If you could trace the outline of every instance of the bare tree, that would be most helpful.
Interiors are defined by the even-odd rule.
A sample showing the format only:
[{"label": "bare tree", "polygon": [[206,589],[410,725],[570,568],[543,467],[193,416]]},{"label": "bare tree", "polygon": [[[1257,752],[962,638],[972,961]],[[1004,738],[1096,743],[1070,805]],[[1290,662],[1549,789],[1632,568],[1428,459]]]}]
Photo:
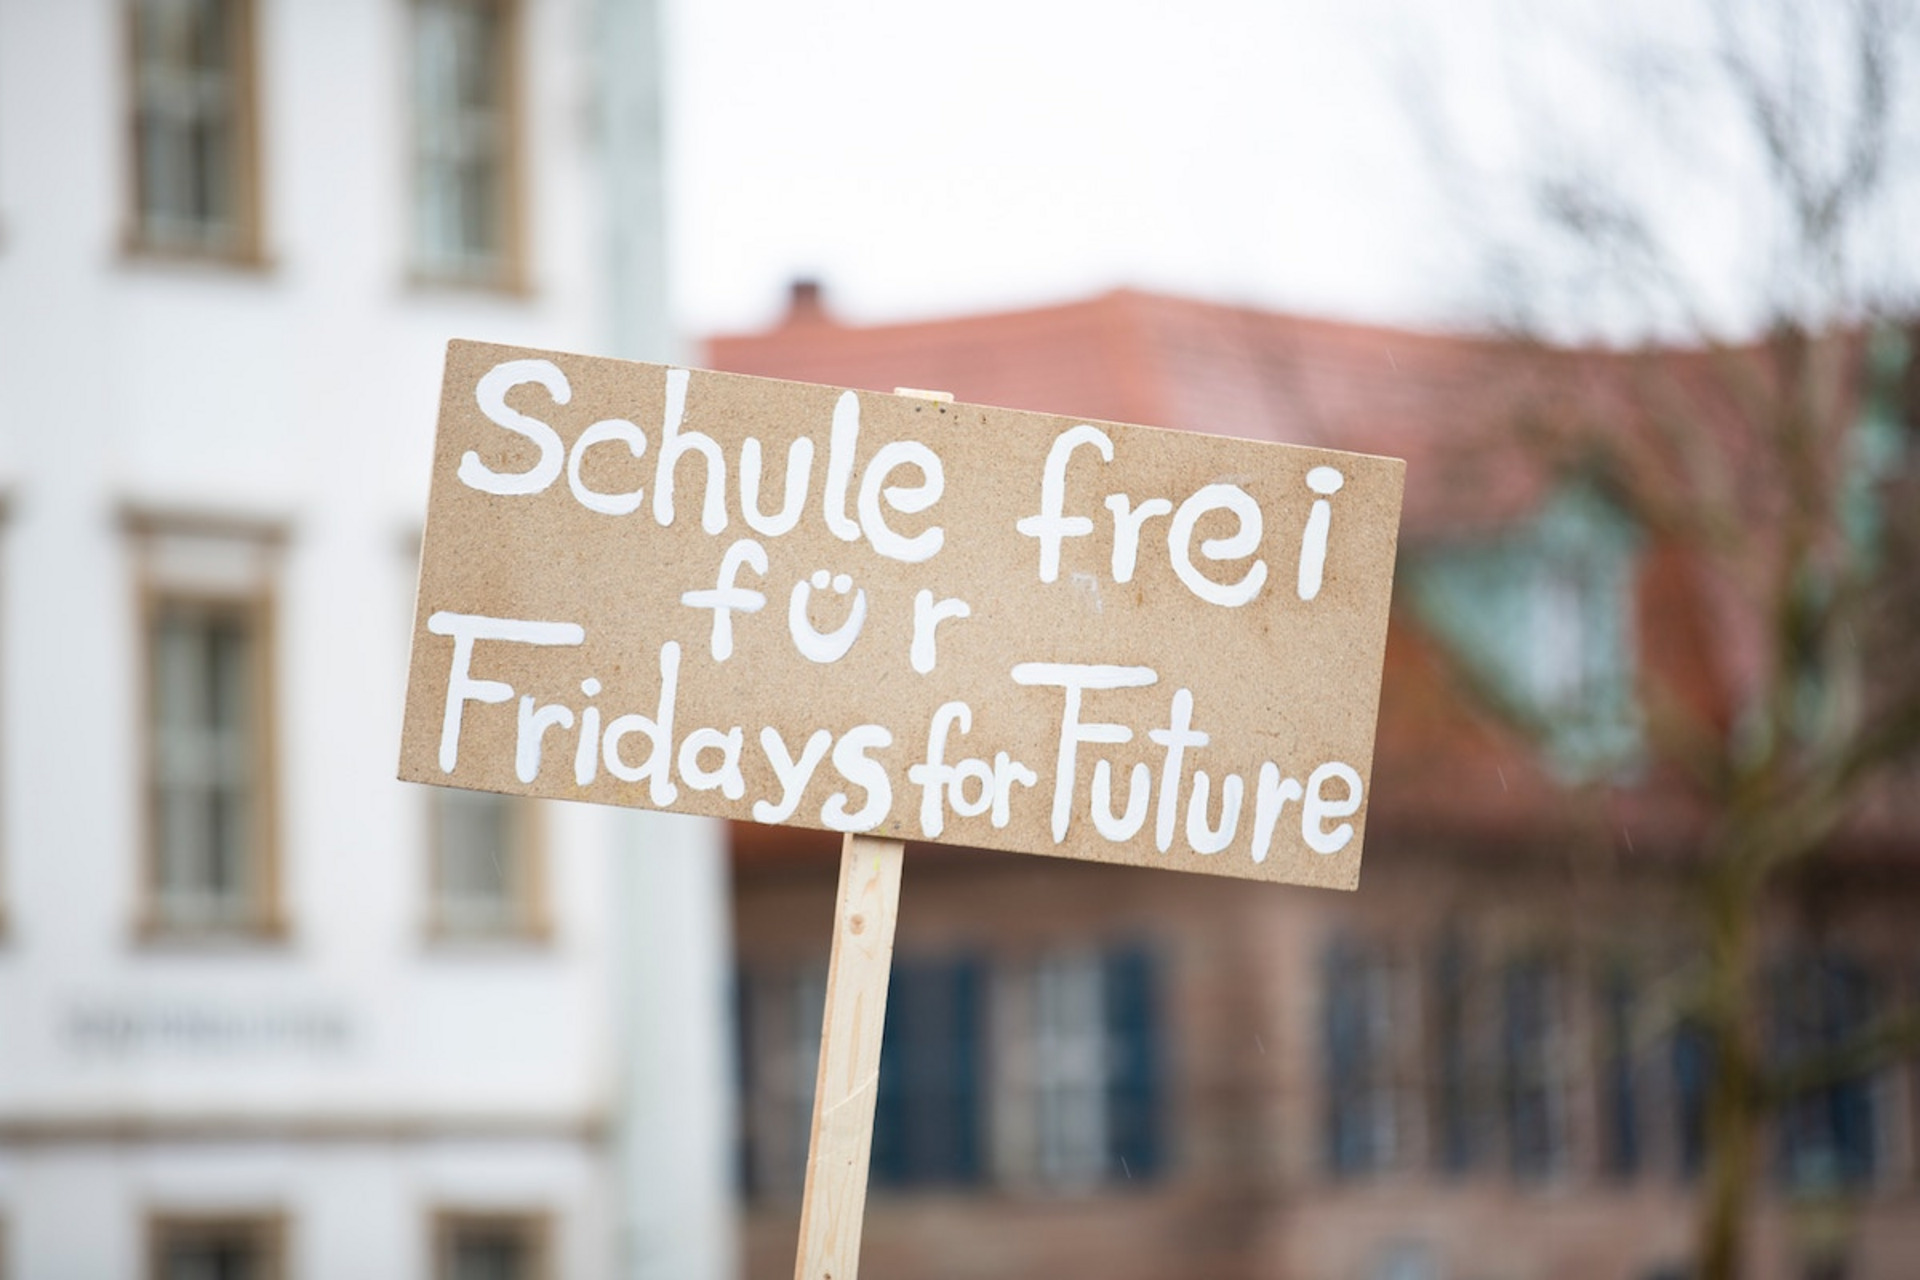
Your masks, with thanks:
[{"label": "bare tree", "polygon": [[[1739,1277],[1765,1126],[1785,1099],[1913,1043],[1911,1027],[1885,1025],[1819,1059],[1783,1063],[1765,1050],[1760,920],[1768,898],[1857,829],[1866,802],[1895,785],[1920,745],[1920,328],[1911,254],[1920,151],[1920,21],[1903,0],[1713,0],[1664,41],[1641,31],[1614,45],[1585,44],[1581,54],[1616,96],[1573,103],[1594,128],[1573,128],[1535,97],[1516,107],[1537,145],[1505,185],[1468,163],[1445,125],[1433,125],[1427,141],[1477,234],[1517,335],[1603,337],[1617,345],[1602,355],[1552,354],[1552,389],[1517,426],[1542,463],[1594,483],[1647,534],[1705,641],[1686,680],[1652,662],[1639,673],[1646,779],[1686,795],[1699,822],[1686,884],[1699,961],[1678,1014],[1703,1035],[1710,1064],[1696,1265],[1705,1280]],[[1514,189],[1522,198],[1490,213],[1487,192]],[[1444,121],[1435,96],[1420,101],[1418,120]]]}]

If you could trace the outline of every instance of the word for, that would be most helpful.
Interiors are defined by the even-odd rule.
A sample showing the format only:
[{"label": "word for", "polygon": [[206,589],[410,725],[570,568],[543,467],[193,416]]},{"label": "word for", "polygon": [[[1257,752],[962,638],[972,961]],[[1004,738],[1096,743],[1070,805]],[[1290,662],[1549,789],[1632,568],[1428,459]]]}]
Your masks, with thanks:
[{"label": "word for", "polygon": [[[825,664],[837,663],[851,651],[868,618],[868,598],[864,588],[856,589],[851,575],[819,569],[793,585],[789,593],[786,620],[790,637],[797,651],[810,662]],[[767,604],[766,594],[738,583],[744,568],[765,576],[770,565],[764,546],[752,539],[740,539],[731,544],[721,558],[714,587],[684,591],[679,599],[687,607],[709,609],[714,613],[709,648],[714,661],[728,661],[734,650],[734,614],[758,614]],[[971,616],[970,605],[957,598],[937,599],[931,589],[916,592],[910,662],[921,675],[933,671],[936,661],[936,629],[941,622]],[[850,599],[844,619],[830,631],[821,632],[813,623],[811,607],[815,593]]]}]

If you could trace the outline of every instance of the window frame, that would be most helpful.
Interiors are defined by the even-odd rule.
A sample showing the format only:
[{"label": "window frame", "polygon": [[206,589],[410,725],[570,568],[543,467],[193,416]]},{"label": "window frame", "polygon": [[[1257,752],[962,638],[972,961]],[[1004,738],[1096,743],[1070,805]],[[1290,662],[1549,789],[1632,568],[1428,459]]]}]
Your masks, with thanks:
[{"label": "window frame", "polygon": [[[990,958],[985,967],[981,1111],[982,1181],[1018,1196],[1070,1199],[1149,1189],[1173,1167],[1170,1148],[1176,1092],[1159,1038],[1166,1033],[1172,965],[1151,939],[1064,938]],[[1087,1124],[1077,1158],[1070,1139],[1076,1112]],[[1135,998],[1131,1007],[1117,998],[1124,993]]]},{"label": "window frame", "polygon": [[[1323,944],[1319,963],[1317,1072],[1320,1093],[1321,1167],[1329,1180],[1353,1182],[1398,1175],[1412,1166],[1422,1122],[1419,1072],[1409,1064],[1424,1046],[1418,976],[1402,948],[1387,940],[1339,928]],[[1357,1050],[1360,1060],[1352,1065],[1341,1061],[1347,1048]],[[1343,1027],[1357,1033],[1350,1045],[1339,1033]]]},{"label": "window frame", "polygon": [[526,797],[501,795],[507,816],[509,852],[520,874],[512,892],[512,920],[497,928],[476,928],[453,924],[445,912],[442,891],[446,847],[443,839],[447,804],[468,793],[456,788],[431,787],[427,796],[427,840],[424,935],[431,945],[450,949],[508,944],[545,945],[552,941],[554,929],[548,880],[547,815],[543,803]]},{"label": "window frame", "polygon": [[142,0],[123,0],[121,7],[124,101],[123,138],[125,147],[122,251],[127,257],[144,261],[223,265],[256,269],[268,266],[264,246],[264,208],[257,0],[219,0],[230,7],[228,36],[232,49],[232,222],[231,233],[221,241],[175,239],[155,235],[147,211],[142,153],[142,53],[140,30]]},{"label": "window frame", "polygon": [[[1577,1106],[1584,1089],[1576,1074],[1581,1057],[1574,1014],[1582,994],[1569,958],[1549,949],[1523,948],[1513,951],[1500,966],[1498,976],[1498,1104],[1506,1175],[1518,1187],[1542,1187],[1563,1182],[1576,1174]],[[1538,1149],[1524,1139],[1538,1137]],[[1538,1134],[1528,1129],[1537,1120]]]},{"label": "window frame", "polygon": [[[278,524],[212,516],[127,509],[122,516],[135,561],[135,714],[138,718],[137,812],[140,825],[135,937],[141,944],[282,942],[289,933],[283,896],[276,666],[279,565],[287,530]],[[258,780],[251,817],[249,897],[246,919],[238,924],[198,925],[169,919],[163,907],[158,772],[160,750],[155,702],[154,664],[156,628],[166,609],[176,603],[211,612],[227,612],[246,621],[249,635],[250,733]],[[259,559],[250,589],[171,579],[156,566],[163,542],[172,537],[226,543]]]},{"label": "window frame", "polygon": [[804,1187],[825,1006],[828,964],[813,958],[789,957],[783,961],[742,965],[737,980],[739,1050],[740,1163],[745,1199],[756,1204],[798,1204]]},{"label": "window frame", "polygon": [[493,260],[484,271],[425,261],[418,229],[423,198],[420,97],[418,67],[419,22],[422,8],[442,0],[404,0],[402,30],[404,56],[402,117],[407,124],[403,149],[405,205],[401,239],[407,284],[422,291],[465,290],[524,297],[532,292],[528,254],[527,148],[525,142],[525,74],[522,47],[526,25],[525,5],[519,0],[497,0],[500,13],[494,69],[500,87],[497,218],[501,237]]},{"label": "window frame", "polygon": [[288,1275],[288,1222],[286,1213],[278,1209],[163,1209],[148,1211],[146,1227],[146,1280],[166,1280],[164,1262],[166,1250],[174,1238],[181,1235],[203,1235],[232,1230],[250,1235],[264,1249],[266,1264],[261,1280],[285,1280]]},{"label": "window frame", "polygon": [[[6,831],[6,818],[11,811],[10,796],[0,781],[0,945],[4,945],[10,935],[11,922]],[[0,486],[0,588],[11,578],[5,570],[4,554],[11,550],[11,540],[7,538],[13,509],[13,496],[10,490]],[[0,625],[0,689],[4,688],[9,647],[4,643],[4,627]],[[4,779],[6,765],[10,757],[4,740],[0,740],[0,779]],[[6,605],[4,591],[0,589],[0,623],[4,623],[10,612]],[[4,1263],[0,1260],[0,1280],[4,1280]]]},{"label": "window frame", "polygon": [[551,1280],[557,1273],[554,1263],[554,1213],[545,1208],[478,1208],[443,1204],[433,1208],[430,1215],[432,1270],[433,1280],[451,1280],[454,1237],[462,1228],[505,1229],[521,1234],[531,1244],[533,1263],[527,1280]]}]

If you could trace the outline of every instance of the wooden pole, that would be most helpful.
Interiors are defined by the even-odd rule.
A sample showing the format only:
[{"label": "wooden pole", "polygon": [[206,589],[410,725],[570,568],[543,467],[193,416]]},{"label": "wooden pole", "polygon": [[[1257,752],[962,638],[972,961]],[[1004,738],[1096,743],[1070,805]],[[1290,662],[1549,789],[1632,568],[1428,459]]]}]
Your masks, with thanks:
[{"label": "wooden pole", "polygon": [[[905,842],[850,833],[844,836],[795,1269],[795,1280],[857,1280],[881,1050]],[[894,393],[945,403],[953,402],[952,393],[899,387]]]},{"label": "wooden pole", "polygon": [[863,1222],[881,1046],[905,843],[850,834],[844,836],[795,1273],[796,1280],[856,1280]]}]

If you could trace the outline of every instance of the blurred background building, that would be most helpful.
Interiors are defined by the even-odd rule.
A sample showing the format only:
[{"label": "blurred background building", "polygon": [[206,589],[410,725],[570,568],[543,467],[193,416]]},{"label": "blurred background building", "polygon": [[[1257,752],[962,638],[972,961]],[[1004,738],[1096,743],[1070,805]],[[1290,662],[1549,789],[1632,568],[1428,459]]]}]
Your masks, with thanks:
[{"label": "blurred background building", "polygon": [[[778,327],[710,341],[706,360],[719,369],[877,389],[903,384],[951,390],[960,400],[1404,456],[1408,482],[1361,890],[1353,895],[1248,887],[1207,877],[926,847],[907,860],[878,1104],[865,1264],[885,1276],[1352,1277],[1367,1280],[1522,1277],[1658,1280],[1691,1274],[1708,1127],[1705,1041],[1684,1015],[1699,938],[1684,894],[1702,871],[1700,806],[1653,767],[1637,691],[1669,683],[1717,699],[1700,581],[1596,491],[1515,446],[1513,424],[1585,413],[1624,428],[1652,376],[1664,397],[1715,396],[1695,354],[1578,351],[1319,321],[1130,291],[1039,309],[872,327],[836,323],[816,282],[798,283]],[[1905,1277],[1920,1263],[1920,1077],[1910,1033],[1876,1053],[1844,1055],[1795,1089],[1763,1141],[1751,1276]],[[824,981],[836,843],[809,833],[740,826],[734,833],[749,1275],[785,1275],[794,1232]],[[1920,974],[1920,774],[1910,756],[1835,837],[1824,864],[1764,901],[1763,1034],[1774,1059],[1845,1044],[1912,1004]],[[1890,332],[1844,397],[1850,414],[1912,455],[1920,407],[1905,337]],[[1476,681],[1498,683],[1505,697],[1469,696]]]},{"label": "blurred background building", "polygon": [[722,843],[712,825],[402,786],[392,779],[439,364],[453,334],[665,358],[656,14],[648,0],[5,0],[0,5],[0,369],[4,682],[0,682],[0,1272],[9,1277],[271,1280],[286,1277],[718,1277],[730,1274]]}]

